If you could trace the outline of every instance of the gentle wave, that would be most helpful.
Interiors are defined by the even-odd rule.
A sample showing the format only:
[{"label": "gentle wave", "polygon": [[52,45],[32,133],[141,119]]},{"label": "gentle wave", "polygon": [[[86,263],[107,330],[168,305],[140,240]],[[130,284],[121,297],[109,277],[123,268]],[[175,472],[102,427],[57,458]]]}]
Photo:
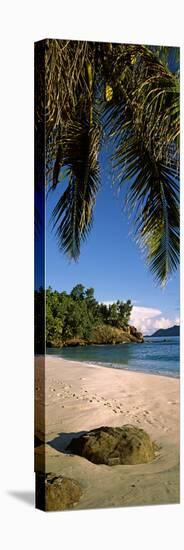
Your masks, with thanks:
[{"label": "gentle wave", "polygon": [[121,364],[106,363],[102,362],[92,361],[86,361],[85,360],[86,364],[93,365],[95,365],[107,368],[112,368],[122,370],[132,371],[137,372],[155,375],[164,376],[175,378],[179,378],[179,373],[168,370],[168,371],[164,369],[164,371],[157,368],[157,371],[153,368],[136,367],[128,366]]},{"label": "gentle wave", "polygon": [[179,378],[179,337],[166,338],[145,339],[145,342],[140,344],[134,343],[112,345],[76,347],[75,348],[71,347],[57,349],[55,348],[47,349],[47,353],[75,361],[82,361],[99,365],[108,368],[114,368],[134,371],[167,376],[177,378]]}]

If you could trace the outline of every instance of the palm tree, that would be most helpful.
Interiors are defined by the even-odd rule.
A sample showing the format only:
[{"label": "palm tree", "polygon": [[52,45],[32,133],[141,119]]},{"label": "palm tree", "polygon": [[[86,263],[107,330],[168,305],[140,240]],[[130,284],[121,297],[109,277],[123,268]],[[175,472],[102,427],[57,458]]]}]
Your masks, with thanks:
[{"label": "palm tree", "polygon": [[[164,286],[169,276],[177,267],[179,258],[179,94],[178,48],[149,47],[137,45],[54,40],[45,40],[44,45],[44,68],[42,72],[37,62],[37,78],[38,86],[45,91],[45,96],[39,96],[36,114],[37,125],[45,119],[46,127],[47,183],[49,192],[60,186],[61,194],[53,212],[53,222],[57,235],[59,247],[74,259],[78,259],[81,243],[86,238],[92,226],[94,205],[100,185],[99,153],[104,143],[110,143],[111,159],[115,182],[119,187],[127,185],[127,193],[126,206],[134,220],[135,234],[136,239],[145,252],[147,261],[156,279]],[[175,60],[171,59],[175,53]]]}]

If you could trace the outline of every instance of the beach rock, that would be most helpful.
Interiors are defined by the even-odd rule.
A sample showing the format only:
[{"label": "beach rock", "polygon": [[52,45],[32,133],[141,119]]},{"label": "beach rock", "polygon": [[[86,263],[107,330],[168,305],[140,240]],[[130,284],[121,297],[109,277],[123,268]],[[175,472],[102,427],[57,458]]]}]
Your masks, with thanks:
[{"label": "beach rock", "polygon": [[137,331],[136,327],[135,327],[131,325],[129,326],[130,330],[130,334],[131,334],[135,336],[136,336]]},{"label": "beach rock", "polygon": [[118,328],[106,325],[99,325],[94,328],[92,332],[91,339],[89,343],[99,345],[103,345],[108,344],[112,345],[130,342],[130,338],[129,334],[120,328]]},{"label": "beach rock", "polygon": [[136,327],[130,325],[129,327],[130,331],[130,337],[132,341],[143,342],[144,342],[144,338],[142,333],[137,330]]},{"label": "beach rock", "polygon": [[136,337],[140,340],[144,340],[143,334],[142,333],[137,331]]},{"label": "beach rock", "polygon": [[148,434],[143,429],[130,425],[125,425],[121,427],[101,427],[88,432],[78,438],[72,439],[67,449],[68,450],[75,454],[86,458],[92,462],[98,464],[105,464],[110,466],[122,464],[123,465],[127,465],[140,464],[150,462],[155,458],[156,445],[151,440]]},{"label": "beach rock", "polygon": [[71,346],[69,347],[85,346],[87,344],[87,340],[86,342],[83,338],[77,337],[72,337],[74,338],[70,338],[64,341],[63,345],[64,347]]},{"label": "beach rock", "polygon": [[36,507],[43,510],[48,511],[55,511],[71,509],[79,500],[82,494],[82,489],[80,485],[77,481],[73,479],[55,475],[50,473],[48,474],[40,474],[36,473]]}]

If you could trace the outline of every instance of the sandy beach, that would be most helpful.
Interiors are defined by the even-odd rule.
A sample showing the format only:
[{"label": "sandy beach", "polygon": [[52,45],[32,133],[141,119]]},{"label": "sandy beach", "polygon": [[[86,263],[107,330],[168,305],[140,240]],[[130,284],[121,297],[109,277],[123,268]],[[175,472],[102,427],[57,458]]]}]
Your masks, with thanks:
[{"label": "sandy beach", "polygon": [[[37,471],[41,469],[44,445],[40,443],[45,441],[46,471],[72,478],[81,484],[83,492],[79,502],[75,505],[73,509],[83,509],[120,506],[127,506],[175,503],[179,503],[179,379],[135,372],[126,371],[94,365],[70,361],[52,356],[46,356],[45,388],[42,387],[43,373],[43,361],[37,356],[35,367],[35,408],[36,426],[35,430],[39,443],[35,450],[35,467]],[[148,464],[133,465],[129,466],[122,465],[112,466],[94,464],[82,457],[66,454],[66,448],[72,438],[84,431],[103,426],[120,426],[130,424],[144,429],[159,446],[159,450],[154,461]],[[43,419],[44,393],[45,395],[45,426]]]}]

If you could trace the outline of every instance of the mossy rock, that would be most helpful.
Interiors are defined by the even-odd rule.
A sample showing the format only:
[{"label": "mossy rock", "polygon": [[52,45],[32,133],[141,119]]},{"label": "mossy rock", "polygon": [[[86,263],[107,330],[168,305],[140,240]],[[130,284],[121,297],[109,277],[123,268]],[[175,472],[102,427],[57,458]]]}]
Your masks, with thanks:
[{"label": "mossy rock", "polygon": [[49,473],[50,474],[37,474],[36,485],[36,504],[37,508],[47,511],[60,511],[70,509],[78,502],[82,494],[82,489],[79,483],[75,480],[61,476],[57,476]]},{"label": "mossy rock", "polygon": [[143,429],[130,425],[125,425],[121,427],[101,427],[88,432],[78,438],[72,439],[67,449],[74,454],[81,456],[96,464],[104,464],[112,466],[121,464],[124,465],[129,465],[147,463],[152,461],[155,457],[155,452],[157,448],[154,442],[151,441],[150,437]]}]

